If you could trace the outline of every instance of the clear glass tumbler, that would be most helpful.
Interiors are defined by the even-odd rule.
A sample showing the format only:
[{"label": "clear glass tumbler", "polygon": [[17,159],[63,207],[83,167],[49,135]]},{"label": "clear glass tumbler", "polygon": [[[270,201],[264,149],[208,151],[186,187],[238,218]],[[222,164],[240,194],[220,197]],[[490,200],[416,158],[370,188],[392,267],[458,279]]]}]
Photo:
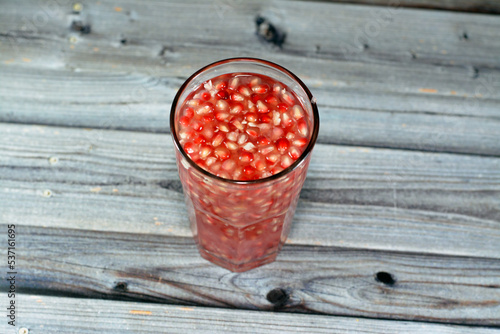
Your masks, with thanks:
[{"label": "clear glass tumbler", "polygon": [[[216,62],[199,70],[186,80],[176,95],[171,108],[170,123],[171,131],[176,149],[176,157],[180,177],[183,187],[187,209],[193,235],[202,257],[218,265],[235,272],[242,272],[274,261],[288,236],[301,189],[305,179],[312,152],[319,130],[319,115],[315,100],[305,84],[295,75],[281,66],[264,60],[252,58],[233,58]],[[277,174],[257,180],[241,181],[221,178],[196,165],[189,157],[180,144],[178,134],[180,108],[190,93],[207,80],[228,73],[253,73],[267,76],[284,84],[295,93],[310,121],[310,140],[302,155],[290,166]]]}]

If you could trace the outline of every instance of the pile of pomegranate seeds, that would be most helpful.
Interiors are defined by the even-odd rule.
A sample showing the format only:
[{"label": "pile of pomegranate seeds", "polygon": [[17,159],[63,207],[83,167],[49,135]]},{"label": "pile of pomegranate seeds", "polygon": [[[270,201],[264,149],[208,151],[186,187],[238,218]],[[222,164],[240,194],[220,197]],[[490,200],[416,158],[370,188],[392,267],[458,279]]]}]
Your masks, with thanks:
[{"label": "pile of pomegranate seeds", "polygon": [[195,163],[204,169],[222,178],[237,180],[253,180],[268,177],[277,173],[288,167],[301,156],[309,141],[310,121],[307,114],[294,93],[283,84],[266,76],[247,73],[221,75],[207,81],[190,94],[182,106],[178,119],[177,129],[179,141],[184,150]]}]

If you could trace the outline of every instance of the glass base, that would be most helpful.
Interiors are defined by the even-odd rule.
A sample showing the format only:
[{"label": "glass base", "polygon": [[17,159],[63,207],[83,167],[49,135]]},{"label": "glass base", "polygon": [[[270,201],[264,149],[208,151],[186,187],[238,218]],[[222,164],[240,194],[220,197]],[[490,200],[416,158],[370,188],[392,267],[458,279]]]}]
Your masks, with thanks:
[{"label": "glass base", "polygon": [[202,257],[207,260],[217,265],[227,269],[233,272],[243,272],[275,261],[278,254],[277,252],[271,254],[259,259],[248,262],[242,263],[233,263],[215,256],[209,252],[203,249],[199,248],[199,252]]}]

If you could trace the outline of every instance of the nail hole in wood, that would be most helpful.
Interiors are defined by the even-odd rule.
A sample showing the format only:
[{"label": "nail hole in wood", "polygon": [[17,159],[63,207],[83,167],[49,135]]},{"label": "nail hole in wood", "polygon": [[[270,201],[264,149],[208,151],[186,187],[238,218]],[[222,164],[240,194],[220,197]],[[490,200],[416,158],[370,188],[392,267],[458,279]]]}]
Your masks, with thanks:
[{"label": "nail hole in wood", "polygon": [[124,38],[120,40],[120,42],[122,45],[126,45],[127,44],[127,40],[128,39]]},{"label": "nail hole in wood", "polygon": [[126,292],[127,290],[128,284],[125,282],[117,282],[115,285],[114,290],[120,292]]},{"label": "nail hole in wood", "polygon": [[385,272],[377,272],[375,276],[375,280],[382,283],[386,285],[390,285],[391,286],[395,284],[396,283],[396,279],[395,278],[392,274]]},{"label": "nail hole in wood", "polygon": [[469,37],[468,36],[467,32],[463,32],[462,37],[462,39],[467,40],[468,40]]},{"label": "nail hole in wood", "polygon": [[79,32],[82,34],[90,34],[91,30],[91,26],[88,24],[83,24],[82,21],[73,21],[71,25],[71,30]]},{"label": "nail hole in wood", "polygon": [[266,297],[268,301],[276,306],[281,306],[285,304],[288,301],[289,297],[288,293],[284,290],[280,288],[275,288],[268,293]]}]

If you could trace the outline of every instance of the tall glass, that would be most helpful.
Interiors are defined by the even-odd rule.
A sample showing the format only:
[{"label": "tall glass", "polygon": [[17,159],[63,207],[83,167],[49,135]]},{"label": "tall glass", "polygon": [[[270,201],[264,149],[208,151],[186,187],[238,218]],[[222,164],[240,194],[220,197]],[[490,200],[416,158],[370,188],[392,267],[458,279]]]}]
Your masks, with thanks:
[{"label": "tall glass", "polygon": [[[302,81],[292,73],[279,65],[264,60],[251,58],[234,58],[216,62],[199,70],[186,80],[176,95],[171,108],[170,123],[171,131],[176,149],[176,157],[180,177],[183,187],[187,209],[193,235],[202,257],[220,266],[236,272],[242,272],[274,261],[288,236],[301,189],[305,179],[313,148],[317,138],[319,127],[319,117],[315,99]],[[252,73],[267,76],[284,84],[295,94],[308,116],[310,140],[302,155],[291,165],[279,173],[262,179],[246,181],[232,180],[219,177],[200,167],[191,160],[180,144],[178,136],[180,108],[190,93],[207,80],[228,73]]]}]

